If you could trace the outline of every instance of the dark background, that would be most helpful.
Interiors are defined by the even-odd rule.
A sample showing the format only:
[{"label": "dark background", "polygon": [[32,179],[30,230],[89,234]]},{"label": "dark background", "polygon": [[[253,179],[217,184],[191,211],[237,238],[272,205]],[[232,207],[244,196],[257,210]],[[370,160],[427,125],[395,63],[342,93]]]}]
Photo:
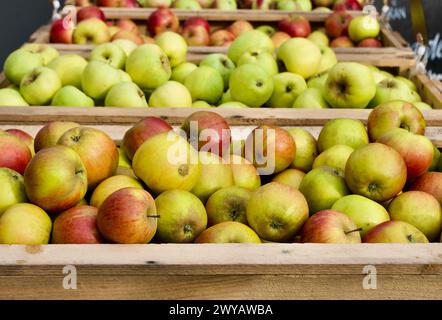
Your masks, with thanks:
[{"label": "dark background", "polygon": [[[2,66],[5,58],[9,53],[18,47],[40,26],[49,22],[52,12],[51,5],[49,0],[14,0],[10,1],[0,0],[0,66]],[[438,0],[424,0],[424,4],[428,27],[431,39],[430,44],[430,60],[429,69],[431,74],[442,81],[442,25],[441,21],[442,11],[442,1]],[[391,14],[393,28],[401,33],[409,42],[414,42],[414,37],[411,28],[408,0],[391,0],[392,9]],[[376,0],[380,8],[382,5],[383,0]]]}]

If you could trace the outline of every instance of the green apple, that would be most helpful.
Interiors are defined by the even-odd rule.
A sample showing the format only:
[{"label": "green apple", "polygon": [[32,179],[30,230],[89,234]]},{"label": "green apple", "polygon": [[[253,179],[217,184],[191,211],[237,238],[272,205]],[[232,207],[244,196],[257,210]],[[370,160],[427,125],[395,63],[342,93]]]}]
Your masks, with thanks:
[{"label": "green apple", "polygon": [[161,242],[174,243],[192,243],[198,236],[202,232],[207,228],[207,214],[204,205],[196,196],[189,192],[184,190],[170,190],[162,193],[155,199],[156,208],[160,216],[158,220],[158,226],[156,235]]},{"label": "green apple", "polygon": [[233,99],[231,98],[230,89],[229,89],[225,92],[224,92],[219,102],[219,104],[222,104],[228,102],[233,102]]},{"label": "green apple", "polygon": [[412,91],[416,91],[417,93],[417,88],[414,82],[409,79],[406,78],[401,76],[395,76],[395,79],[401,81],[407,85]]},{"label": "green apple", "polygon": [[424,102],[415,102],[413,103],[415,107],[421,111],[421,112],[427,110],[432,110],[433,108],[428,104]]},{"label": "green apple", "polygon": [[270,107],[277,108],[288,108],[292,107],[295,100],[301,93],[307,89],[307,84],[303,77],[297,74],[292,73],[288,72],[283,72],[273,76],[274,89],[272,95],[270,99],[266,104]]},{"label": "green apple", "polygon": [[346,145],[352,147],[353,149],[357,149],[369,143],[368,135],[364,125],[361,121],[352,119],[334,119],[327,122],[322,129],[318,138],[318,148],[320,152],[322,152],[331,147],[335,145]]},{"label": "green apple", "polygon": [[4,69],[5,76],[12,84],[20,85],[23,77],[30,72],[36,68],[43,66],[44,62],[41,55],[24,49],[18,49],[9,55],[5,61],[3,71]]},{"label": "green apple", "polygon": [[232,102],[226,102],[222,104],[219,105],[218,108],[249,108],[248,106],[240,102],[234,101],[230,101]]},{"label": "green apple", "polygon": [[330,69],[338,63],[338,61],[335,52],[330,48],[326,48],[321,50],[321,54],[322,54],[320,65],[317,71],[316,72],[321,74],[321,73]]},{"label": "green apple", "polygon": [[335,108],[366,108],[376,93],[376,86],[370,69],[361,64],[352,62],[341,62],[330,69],[326,83],[324,93],[324,97],[331,106]]},{"label": "green apple", "polygon": [[43,60],[43,65],[47,65],[52,61],[61,55],[60,54],[54,47],[44,44],[29,43],[22,46],[22,49],[24,49],[34,53],[40,54]]},{"label": "green apple", "polygon": [[94,107],[94,100],[89,97],[77,88],[73,86],[65,86],[58,91],[54,96],[51,103],[52,106],[59,106],[64,107],[62,106],[73,107]]},{"label": "green apple", "polygon": [[169,80],[172,73],[169,60],[167,56],[159,46],[154,44],[146,44],[136,48],[127,59],[126,64],[126,71],[137,85],[143,90],[152,90]]},{"label": "green apple", "polygon": [[105,106],[112,107],[137,107],[144,108],[148,106],[144,92],[134,83],[130,82],[121,82],[112,86],[106,96],[105,101]]},{"label": "green apple", "polygon": [[198,101],[193,102],[191,107],[194,108],[210,108],[213,106],[209,104],[205,101],[201,100],[196,100]]},{"label": "green apple", "polygon": [[433,146],[433,160],[431,165],[428,170],[428,171],[432,172],[433,171],[437,171],[438,169],[439,164],[441,157],[441,153],[437,147],[435,146]]},{"label": "green apple", "polygon": [[172,69],[171,80],[179,82],[183,84],[184,84],[185,78],[193,71],[198,68],[197,65],[194,64],[190,62],[184,62]]},{"label": "green apple", "polygon": [[228,88],[231,72],[235,69],[235,65],[225,54],[217,53],[207,55],[200,63],[200,66],[208,66],[213,68],[217,70],[221,75],[223,79],[224,83],[224,89]]},{"label": "green apple", "polygon": [[78,55],[74,54],[69,54],[58,57],[47,66],[57,72],[58,75],[62,82],[62,86],[67,86],[71,85],[76,87],[80,90],[82,88],[81,81],[82,75],[88,63],[84,58]]},{"label": "green apple", "polygon": [[114,43],[107,43],[96,46],[92,51],[90,57],[90,61],[96,60],[104,62],[109,64],[118,69],[123,69],[125,65],[127,57],[125,52],[121,47]]},{"label": "green apple", "polygon": [[150,107],[164,107],[173,108],[188,107],[192,107],[192,97],[188,89],[182,84],[176,81],[168,81],[160,86],[154,90],[149,99],[149,103]]},{"label": "green apple", "polygon": [[132,82],[132,79],[129,74],[124,71],[119,69],[118,71],[120,75],[120,81],[123,82]]},{"label": "green apple", "polygon": [[0,244],[31,245],[41,245],[48,244],[51,235],[52,223],[50,218],[47,213],[40,208],[32,204],[24,203],[20,203],[9,207],[0,217]]},{"label": "green apple", "polygon": [[316,30],[318,31],[314,31],[306,38],[311,41],[315,44],[322,50],[323,50],[329,47],[329,39],[327,35],[322,31]]},{"label": "green apple", "polygon": [[0,182],[2,186],[2,191],[0,194],[0,215],[9,207],[15,204],[19,203],[23,203],[27,201],[27,198],[25,192],[23,176],[17,172],[8,168],[0,168]]},{"label": "green apple", "polygon": [[363,239],[363,243],[401,243],[405,244],[416,243],[427,243],[429,242],[425,235],[418,229],[412,225],[408,223],[401,221],[387,221],[378,225],[367,232]]},{"label": "green apple", "polygon": [[8,88],[2,88],[4,89],[0,89],[0,106],[7,106],[16,107],[25,106],[29,106],[29,105],[24,99],[20,93],[20,92],[14,89]]},{"label": "green apple", "polygon": [[249,49],[242,54],[237,62],[238,67],[245,64],[255,64],[259,65],[262,69],[266,71],[268,75],[273,76],[278,73],[278,66],[272,54],[262,49]]},{"label": "green apple", "polygon": [[297,6],[299,11],[305,11],[309,12],[312,11],[312,4],[311,0],[293,0]]},{"label": "green apple", "polygon": [[325,72],[317,74],[313,76],[308,79],[307,84],[308,88],[315,88],[321,90],[322,93],[325,89],[326,82],[328,78],[328,71],[325,71]]},{"label": "green apple", "polygon": [[50,103],[53,97],[62,86],[61,80],[60,79],[55,71],[49,68],[45,67],[39,67],[24,76],[20,85],[20,92],[26,101],[31,105],[46,105]]},{"label": "green apple", "polygon": [[260,244],[261,240],[257,234],[251,228],[246,225],[239,222],[231,221],[227,221],[212,226],[201,233],[194,243],[223,243],[227,244],[236,243],[251,243]]},{"label": "green apple", "polygon": [[230,93],[233,100],[241,102],[250,107],[260,107],[266,103],[272,95],[274,86],[272,77],[266,73],[266,71],[259,66],[254,64],[245,64],[235,69],[231,74],[229,82]]},{"label": "green apple", "polygon": [[274,27],[269,25],[261,25],[256,28],[256,30],[260,31],[264,33],[268,36],[271,37],[276,31]]},{"label": "green apple", "polygon": [[224,84],[223,79],[220,73],[215,69],[211,67],[205,66],[200,66],[189,74],[185,79],[184,84],[190,92],[193,101],[200,100],[206,101],[211,104],[215,104],[221,97],[223,93],[224,88]]},{"label": "green apple", "polygon": [[313,164],[313,169],[322,166],[327,166],[333,168],[338,169],[344,172],[347,161],[354,149],[346,145],[334,145],[321,153],[315,160]]},{"label": "green apple", "polygon": [[303,38],[293,38],[284,42],[280,47],[277,55],[279,60],[281,60],[289,72],[296,73],[307,79],[317,73],[320,66],[322,57],[321,50],[310,40]]},{"label": "green apple", "polygon": [[198,1],[196,0],[176,0],[174,3],[174,8],[178,9],[191,10],[201,10],[202,8]]},{"label": "green apple", "polygon": [[179,34],[171,31],[167,31],[159,34],[155,37],[155,42],[163,51],[167,56],[169,60],[171,68],[173,68],[185,62],[187,57],[187,43],[185,39]]},{"label": "green apple", "polygon": [[260,31],[256,30],[251,30],[243,33],[234,40],[230,46],[227,54],[230,59],[236,64],[243,53],[250,49],[261,49],[272,54],[275,50],[273,42],[267,35]]},{"label": "green apple", "polygon": [[121,76],[119,71],[120,70],[104,62],[95,60],[88,63],[82,75],[81,81],[83,90],[85,94],[92,98],[96,100],[104,100],[109,90],[116,84],[121,83]]},{"label": "green apple", "polygon": [[216,7],[216,9],[226,11],[233,10],[233,11],[237,10],[237,4],[236,0],[216,0],[214,4],[214,7]]},{"label": "green apple", "polygon": [[73,35],[73,43],[78,44],[96,44],[96,45],[108,42],[111,40],[111,36],[109,28],[107,24],[103,21],[97,18],[92,18],[80,21],[75,28]]},{"label": "green apple", "polygon": [[275,176],[272,178],[272,182],[278,182],[287,185],[296,189],[299,189],[299,187],[302,181],[305,176],[305,174],[303,171],[296,169],[289,168],[279,173]]},{"label": "green apple", "polygon": [[276,2],[276,7],[278,10],[291,11],[300,10],[299,6],[298,6],[294,0],[279,0],[277,1]]},{"label": "green apple", "polygon": [[416,96],[407,84],[402,81],[395,78],[389,78],[382,81],[376,85],[376,93],[373,99],[370,104],[373,108],[381,104],[395,100],[400,100],[412,103],[419,101]]},{"label": "green apple", "polygon": [[314,169],[307,173],[300,185],[299,189],[307,200],[309,206],[310,216],[322,210],[330,209],[335,202],[350,193],[345,181],[343,172],[337,169],[331,168],[326,166],[322,166]]},{"label": "green apple", "polygon": [[333,204],[332,209],[343,213],[351,218],[360,230],[361,238],[370,230],[379,224],[390,220],[390,217],[386,209],[381,205],[374,201],[359,195],[348,195],[338,200]]},{"label": "green apple", "polygon": [[380,25],[376,17],[369,15],[362,15],[352,19],[348,27],[348,33],[351,40],[355,42],[359,42],[365,39],[370,38],[374,38],[378,37],[380,30]]},{"label": "green apple", "polygon": [[323,96],[322,91],[316,88],[308,88],[299,95],[294,102],[292,106],[294,108],[303,108],[316,109],[329,108],[329,104],[325,100]]},{"label": "green apple", "polygon": [[291,128],[287,130],[294,140],[296,145],[296,155],[291,167],[297,169],[307,172],[311,170],[314,160],[318,154],[317,144],[316,140],[311,133],[306,130],[302,128]]},{"label": "green apple", "polygon": [[231,167],[233,176],[234,184],[236,186],[248,189],[253,191],[258,189],[261,185],[261,180],[258,172],[255,166],[250,162],[241,156],[236,154],[232,154],[229,159],[229,163]]},{"label": "green apple", "polygon": [[117,45],[126,53],[126,57],[128,57],[138,46],[136,43],[131,40],[125,39],[116,39],[111,42]]}]

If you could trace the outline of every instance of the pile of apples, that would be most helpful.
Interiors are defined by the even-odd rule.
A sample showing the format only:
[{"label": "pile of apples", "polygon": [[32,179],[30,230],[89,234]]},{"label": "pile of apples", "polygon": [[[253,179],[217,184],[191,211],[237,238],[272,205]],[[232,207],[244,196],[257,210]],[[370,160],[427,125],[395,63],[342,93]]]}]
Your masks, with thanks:
[{"label": "pile of apples", "polygon": [[367,130],[361,121],[352,119],[334,119],[326,123],[316,140],[306,129],[261,125],[248,132],[245,140],[235,140],[227,121],[214,111],[199,111],[192,114],[175,130],[164,120],[154,117],[143,119],[126,132],[119,148],[105,132],[71,122],[51,122],[44,126],[34,139],[23,131],[15,129],[0,132],[0,244],[35,244],[150,243],[251,243],[274,242],[337,243],[425,243],[441,240],[442,216],[442,180],[440,152],[425,135],[425,121],[421,112],[412,104],[402,101],[393,101],[376,107],[369,116]]}]

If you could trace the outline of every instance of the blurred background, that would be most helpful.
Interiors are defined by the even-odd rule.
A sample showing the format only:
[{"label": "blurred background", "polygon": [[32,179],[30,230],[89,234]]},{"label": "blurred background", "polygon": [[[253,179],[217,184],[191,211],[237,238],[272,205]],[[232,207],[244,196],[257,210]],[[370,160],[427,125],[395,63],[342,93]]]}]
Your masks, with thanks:
[{"label": "blurred background", "polygon": [[[3,65],[4,60],[7,55],[26,41],[33,32],[40,26],[49,22],[52,14],[52,7],[49,0],[16,0],[12,1],[1,1],[0,8],[0,65]],[[442,80],[442,27],[440,21],[440,16],[442,13],[442,1],[430,0],[423,0],[430,40],[429,60],[430,60],[428,69],[432,77]],[[409,7],[409,0],[390,0],[392,9],[390,13],[394,30],[399,31],[412,44],[415,40],[411,27]],[[383,0],[375,0],[379,10],[382,6]]]}]

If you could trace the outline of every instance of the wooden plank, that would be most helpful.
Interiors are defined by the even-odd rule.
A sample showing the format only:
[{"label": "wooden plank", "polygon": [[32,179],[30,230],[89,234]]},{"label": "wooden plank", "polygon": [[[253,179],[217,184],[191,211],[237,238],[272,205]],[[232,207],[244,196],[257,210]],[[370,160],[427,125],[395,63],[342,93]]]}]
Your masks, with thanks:
[{"label": "wooden plank", "polygon": [[442,92],[441,88],[442,86],[440,82],[436,82],[428,78],[428,76],[424,74],[418,74],[413,79],[421,96],[423,100],[429,104],[435,109],[442,109]]}]

